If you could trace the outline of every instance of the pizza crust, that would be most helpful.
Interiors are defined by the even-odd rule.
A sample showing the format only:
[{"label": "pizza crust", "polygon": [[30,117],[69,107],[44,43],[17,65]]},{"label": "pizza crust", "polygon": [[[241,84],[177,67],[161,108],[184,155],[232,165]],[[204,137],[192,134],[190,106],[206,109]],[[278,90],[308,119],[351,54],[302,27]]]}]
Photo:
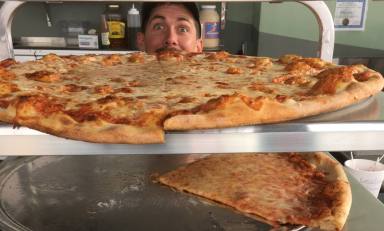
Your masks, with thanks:
[{"label": "pizza crust", "polygon": [[16,112],[15,108],[8,106],[7,109],[0,108],[0,121],[8,123],[13,123],[13,119],[15,118]]},{"label": "pizza crust", "polygon": [[313,222],[313,227],[319,227],[325,230],[333,230],[337,227],[343,227],[344,224],[348,216],[351,207],[352,201],[352,195],[351,188],[343,167],[337,161],[333,159],[328,155],[322,152],[317,152],[313,154],[309,153],[303,153],[302,157],[312,164],[315,165],[318,170],[327,173],[325,177],[327,181],[332,183],[328,188],[327,192],[333,199],[330,212],[327,216],[322,218],[321,221],[317,221]]},{"label": "pizza crust", "polygon": [[164,130],[184,130],[195,129],[218,128],[222,128],[243,125],[273,123],[301,118],[337,110],[359,102],[379,92],[384,84],[384,80],[380,75],[363,83],[359,82],[353,82],[344,90],[332,95],[320,95],[312,99],[300,101],[289,100],[283,103],[278,102],[274,99],[265,98],[260,100],[261,104],[260,108],[256,109],[252,108],[243,101],[238,94],[232,95],[235,99],[230,101],[223,106],[214,109],[207,112],[201,111],[186,113],[169,117],[164,122]]},{"label": "pizza crust", "polygon": [[207,112],[198,112],[195,114],[183,114],[170,117],[164,121],[164,130],[180,130],[197,129],[230,127],[236,125],[241,125],[258,124],[267,122],[271,123],[295,118],[296,113],[293,107],[283,105],[275,101],[264,99],[261,100],[262,105],[260,109],[256,110],[250,107],[238,96],[233,96],[234,99],[227,103],[222,108],[217,108]]},{"label": "pizza crust", "polygon": [[159,126],[139,126],[120,124],[112,124],[101,120],[79,123],[74,120],[69,116],[62,113],[57,113],[48,117],[44,116],[37,116],[24,118],[22,117],[18,117],[12,122],[19,124],[54,135],[61,137],[90,142],[111,143],[128,143],[139,144],[160,143],[164,143],[164,130]]}]

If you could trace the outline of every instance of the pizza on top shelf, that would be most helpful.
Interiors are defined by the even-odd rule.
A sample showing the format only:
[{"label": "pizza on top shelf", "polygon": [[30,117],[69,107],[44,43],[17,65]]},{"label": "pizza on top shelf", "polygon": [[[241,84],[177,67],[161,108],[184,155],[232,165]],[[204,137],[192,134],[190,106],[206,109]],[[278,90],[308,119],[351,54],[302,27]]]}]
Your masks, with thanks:
[{"label": "pizza on top shelf", "polygon": [[142,53],[103,55],[60,56],[49,54],[38,60],[18,63],[11,59],[0,61],[0,121],[19,126],[25,126],[58,136],[78,140],[106,143],[164,143],[164,131],[231,127],[236,126],[280,122],[314,115],[339,109],[355,103],[375,94],[383,88],[384,80],[380,74],[362,65],[338,66],[317,58],[305,58],[294,55],[286,55],[276,59],[270,58],[232,55],[226,52],[208,53],[186,53],[174,51],[164,51],[153,55]]}]

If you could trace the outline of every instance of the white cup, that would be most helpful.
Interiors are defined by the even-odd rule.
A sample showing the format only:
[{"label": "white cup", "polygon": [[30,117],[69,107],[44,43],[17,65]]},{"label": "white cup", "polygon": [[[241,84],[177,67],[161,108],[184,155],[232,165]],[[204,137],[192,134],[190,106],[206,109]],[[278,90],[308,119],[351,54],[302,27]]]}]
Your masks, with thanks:
[{"label": "white cup", "polygon": [[370,192],[377,198],[384,178],[384,164],[372,160],[362,159],[355,159],[351,160],[347,160],[344,164],[349,172]]}]

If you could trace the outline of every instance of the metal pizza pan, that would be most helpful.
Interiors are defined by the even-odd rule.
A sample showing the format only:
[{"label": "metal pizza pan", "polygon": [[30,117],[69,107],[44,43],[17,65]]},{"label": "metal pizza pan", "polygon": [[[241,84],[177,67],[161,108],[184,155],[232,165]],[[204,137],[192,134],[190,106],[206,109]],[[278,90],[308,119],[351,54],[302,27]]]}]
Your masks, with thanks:
[{"label": "metal pizza pan", "polygon": [[[136,155],[122,156],[114,155],[100,156],[56,156],[22,157],[5,160],[2,164],[0,175],[1,186],[0,191],[0,229],[4,231],[36,230],[40,231],[95,230],[105,231],[124,230],[148,231],[155,230],[186,230],[190,231],[213,230],[245,230],[271,230],[270,225],[240,214],[231,209],[186,193],[176,192],[165,186],[153,182],[152,174],[160,174],[190,162],[205,155]],[[297,230],[301,227],[285,227],[284,230]]]}]

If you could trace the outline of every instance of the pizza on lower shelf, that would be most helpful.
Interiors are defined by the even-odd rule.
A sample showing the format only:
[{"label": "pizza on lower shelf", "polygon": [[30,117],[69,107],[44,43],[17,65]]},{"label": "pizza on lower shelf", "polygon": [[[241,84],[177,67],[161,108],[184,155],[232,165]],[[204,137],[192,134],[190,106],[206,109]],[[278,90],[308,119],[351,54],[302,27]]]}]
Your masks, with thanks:
[{"label": "pizza on lower shelf", "polygon": [[260,216],[270,223],[276,226],[285,224],[302,225],[328,230],[341,230],[348,216],[352,199],[350,185],[341,165],[324,153],[261,153],[257,154],[251,153],[244,154],[218,154],[209,156],[158,177],[159,182],[172,187],[178,190],[187,192],[210,199],[231,207],[245,214]]},{"label": "pizza on lower shelf", "polygon": [[20,63],[10,59],[0,61],[0,120],[18,126],[25,126],[62,137],[93,142],[114,143],[164,143],[164,130],[181,130],[215,128],[278,122],[295,119],[335,110],[353,104],[378,92],[383,88],[384,80],[380,74],[361,65],[339,66],[314,58],[305,58],[293,55],[286,55],[277,59],[272,58],[231,55],[225,52],[209,53],[186,53],[174,51],[165,51],[152,55],[142,53],[102,55],[62,56],[50,54],[39,60]]}]

